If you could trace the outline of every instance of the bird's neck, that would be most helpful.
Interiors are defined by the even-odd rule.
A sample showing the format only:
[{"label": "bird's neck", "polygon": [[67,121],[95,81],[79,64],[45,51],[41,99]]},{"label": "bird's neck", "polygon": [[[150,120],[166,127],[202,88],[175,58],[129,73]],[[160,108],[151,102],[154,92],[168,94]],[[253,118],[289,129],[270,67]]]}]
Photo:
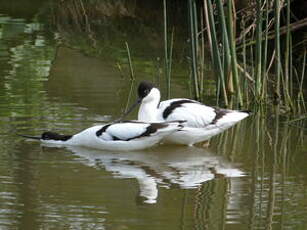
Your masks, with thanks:
[{"label": "bird's neck", "polygon": [[160,101],[160,99],[158,100],[152,100],[148,102],[143,102],[140,106],[138,114],[138,120],[146,122],[154,122],[158,121],[158,105]]}]

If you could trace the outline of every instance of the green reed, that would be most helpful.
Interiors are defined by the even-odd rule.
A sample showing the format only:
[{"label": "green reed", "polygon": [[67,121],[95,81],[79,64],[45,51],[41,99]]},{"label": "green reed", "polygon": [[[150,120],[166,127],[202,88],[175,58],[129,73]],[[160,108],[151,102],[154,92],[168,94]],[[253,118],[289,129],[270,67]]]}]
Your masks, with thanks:
[{"label": "green reed", "polygon": [[125,42],[127,53],[128,62],[129,66],[130,74],[130,79],[133,80],[135,79],[133,67],[131,57],[129,46],[127,42]]},{"label": "green reed", "polygon": [[260,0],[256,1],[257,21],[256,24],[256,64],[255,84],[256,100],[261,100],[262,78],[262,32],[262,12],[261,8],[262,4],[262,0]]},{"label": "green reed", "polygon": [[[303,100],[302,94],[303,90],[303,74],[300,75],[302,68],[298,71],[294,71],[294,64],[298,65],[297,59],[294,58],[293,40],[292,35],[294,31],[303,27],[307,22],[307,18],[301,20],[297,22],[292,22],[291,0],[280,1],[276,0],[267,1],[263,0],[255,1],[250,1],[251,6],[236,12],[235,0],[230,0],[226,1],[220,0],[204,0],[202,5],[195,0],[189,0],[188,3],[190,38],[191,74],[196,98],[201,98],[205,89],[204,85],[206,76],[202,73],[203,69],[203,59],[202,49],[204,49],[203,40],[204,29],[198,25],[205,25],[211,59],[215,71],[217,99],[222,98],[225,104],[229,106],[233,97],[238,107],[253,103],[260,105],[272,102],[272,97],[274,103],[282,104],[287,110],[294,110],[294,100],[300,99]],[[298,77],[298,85],[295,89],[293,75],[295,72]],[[298,95],[294,96],[294,89],[300,92]],[[242,25],[238,31],[235,29],[238,24]],[[304,54],[300,56],[304,60]],[[297,44],[302,46],[305,44]]]},{"label": "green reed", "polygon": [[[215,17],[214,16],[213,8],[212,4],[210,0],[205,0],[208,8],[208,12],[204,12],[208,15],[208,19],[209,18],[207,27],[211,28],[210,29],[208,36],[210,36],[212,40],[212,44],[211,55],[213,59],[212,61],[214,67],[217,80],[217,89],[221,89],[222,91],[223,98],[226,105],[228,105],[228,99],[225,81],[224,74],[224,68],[222,67],[221,54],[220,56],[219,44],[216,29]],[[220,90],[217,90],[217,100],[220,96]]]},{"label": "green reed", "polygon": [[169,72],[168,69],[168,34],[167,29],[168,31],[167,16],[167,7],[166,0],[163,0],[163,10],[164,28],[164,61],[165,77],[167,88],[167,98],[171,97],[170,96],[170,79],[167,73]]},{"label": "green reed", "polygon": [[306,59],[306,55],[307,51],[305,49],[302,60],[302,65],[301,69],[302,69],[301,73],[301,77],[299,85],[298,102],[300,103],[299,108],[303,107],[306,112],[306,106],[304,100],[303,88],[303,84],[305,76]]},{"label": "green reed", "polygon": [[191,60],[192,80],[194,87],[195,98],[198,100],[200,97],[199,87],[198,70],[198,58],[197,54],[198,46],[198,24],[197,11],[196,4],[195,0],[188,0],[189,20],[190,37],[191,45],[190,44]]},{"label": "green reed", "polygon": [[236,94],[238,101],[239,106],[243,106],[243,102],[241,92],[241,86],[239,77],[238,73],[237,64],[236,46],[235,35],[233,29],[235,25],[235,22],[233,22],[233,17],[236,18],[235,14],[235,12],[233,9],[233,2],[234,1],[230,0],[227,3],[228,15],[227,13],[228,19],[228,24],[229,40],[231,56],[231,60],[232,74],[234,78],[234,83],[236,87]]},{"label": "green reed", "polygon": [[275,22],[275,64],[275,71],[276,83],[276,87],[275,92],[278,99],[280,99],[281,75],[281,62],[280,64],[281,59],[280,42],[280,30],[279,32],[280,24],[280,0],[275,0],[275,10],[274,8],[275,14],[275,18],[274,16]]},{"label": "green reed", "polygon": [[284,86],[285,92],[284,91],[285,95],[286,101],[288,104],[291,104],[291,100],[289,82],[290,81],[289,77],[292,66],[289,65],[290,47],[290,35],[291,37],[290,30],[290,17],[291,19],[290,12],[290,0],[287,0],[287,4],[286,21],[287,30],[286,34],[285,49],[286,50],[285,55],[284,61],[285,73],[285,88]]},{"label": "green reed", "polygon": [[170,89],[171,83],[172,61],[173,50],[174,36],[174,27],[172,30],[170,38],[169,37],[168,29],[167,10],[167,0],[163,0],[163,20],[164,28],[163,26],[164,32],[164,66],[165,78],[167,89],[167,96],[168,100],[170,97],[171,87]]},{"label": "green reed", "polygon": [[[295,32],[307,26],[307,16],[298,18],[293,6],[298,1],[288,0],[248,0],[249,6],[238,11],[235,4],[243,0],[236,1],[232,0],[187,0],[188,5],[187,9],[190,34],[189,43],[190,47],[191,77],[192,86],[195,98],[201,99],[206,89],[205,85],[208,79],[204,71],[205,62],[204,51],[209,50],[215,75],[217,102],[223,101],[228,107],[232,104],[246,106],[252,103],[259,105],[275,102],[281,104],[287,109],[297,111],[298,97],[303,103],[303,98],[305,68],[302,64],[304,60],[304,54],[306,47],[307,39],[298,38]],[[70,33],[80,34],[83,52],[93,52],[100,56],[99,42],[99,33],[95,29],[101,16],[96,13],[97,9],[110,9],[104,6],[105,2],[96,0],[90,4],[86,1],[70,0],[65,1],[57,0],[52,6],[51,27],[59,29],[63,41],[67,41],[76,46],[80,47],[80,43]],[[168,97],[170,97],[170,92],[172,65],[173,46],[175,34],[174,29],[169,29],[170,26],[167,17],[170,12],[169,7],[172,1],[163,0],[164,34],[164,71]],[[126,46],[130,70],[130,78],[134,80],[134,75],[129,48],[127,43]],[[116,9],[118,4],[109,4]],[[236,25],[242,25],[237,30]],[[205,45],[207,39],[209,46]]]},{"label": "green reed", "polygon": [[[268,37],[269,13],[269,4],[266,3],[262,15],[264,17],[263,26],[264,30],[262,32],[262,36],[259,37],[262,39],[262,49],[261,53],[262,63],[261,68],[262,66],[261,75],[262,89],[261,93],[260,102],[264,100],[264,98],[267,98],[267,76],[266,71],[267,73],[268,52]],[[261,12],[261,7],[260,9],[258,5],[257,9],[257,13],[260,14],[259,9]],[[261,22],[259,21],[261,17],[257,18],[258,22]]]}]

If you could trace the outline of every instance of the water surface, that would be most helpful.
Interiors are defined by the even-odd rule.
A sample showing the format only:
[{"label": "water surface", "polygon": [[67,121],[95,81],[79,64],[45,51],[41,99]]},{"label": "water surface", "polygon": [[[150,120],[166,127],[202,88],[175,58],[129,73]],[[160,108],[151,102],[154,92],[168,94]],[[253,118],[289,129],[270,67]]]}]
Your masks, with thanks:
[{"label": "water surface", "polygon": [[[208,149],[200,145],[193,147],[160,145],[147,150],[128,152],[113,152],[74,147],[64,148],[56,148],[42,145],[34,141],[25,140],[15,135],[16,132],[37,135],[46,130],[52,130],[64,133],[74,133],[93,125],[111,121],[120,115],[128,102],[131,83],[127,78],[121,77],[115,63],[105,62],[98,58],[87,56],[76,50],[55,43],[53,35],[46,32],[44,25],[29,17],[12,15],[9,10],[0,16],[1,35],[0,42],[0,221],[0,229],[266,229],[307,229],[307,178],[306,157],[307,151],[306,130],[304,121],[291,122],[291,118],[276,112],[263,116],[257,113],[221,135],[212,139]],[[188,82],[182,82],[182,76],[175,75],[172,94],[177,97],[190,97]],[[135,118],[135,113],[129,117]]]}]

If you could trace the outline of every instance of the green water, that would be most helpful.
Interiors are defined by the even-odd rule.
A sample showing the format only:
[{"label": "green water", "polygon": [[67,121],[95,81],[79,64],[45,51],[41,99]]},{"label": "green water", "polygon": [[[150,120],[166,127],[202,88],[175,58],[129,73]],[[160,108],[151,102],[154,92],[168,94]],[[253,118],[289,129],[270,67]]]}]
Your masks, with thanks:
[{"label": "green water", "polygon": [[[54,35],[46,31],[45,25],[37,21],[31,13],[31,9],[14,11],[9,7],[4,7],[5,12],[0,12],[0,178],[0,229],[149,229],[307,229],[307,140],[304,120],[296,122],[288,122],[292,119],[277,112],[263,116],[255,114],[221,135],[212,139],[209,148],[161,145],[148,150],[131,152],[119,152],[99,151],[81,148],[52,148],[36,142],[24,140],[14,133],[33,134],[37,135],[46,130],[52,130],[70,134],[96,124],[106,123],[118,117],[126,106],[129,97],[130,81],[121,75],[115,62],[106,62],[58,44],[54,39]],[[190,97],[189,85],[179,74],[174,77],[172,93],[173,97]],[[148,60],[144,60],[143,68],[137,72],[147,74],[156,66]],[[154,77],[145,75],[148,80]],[[135,118],[135,112],[129,118]],[[139,74],[138,79],[144,78]],[[134,92],[131,100],[136,96]]]}]

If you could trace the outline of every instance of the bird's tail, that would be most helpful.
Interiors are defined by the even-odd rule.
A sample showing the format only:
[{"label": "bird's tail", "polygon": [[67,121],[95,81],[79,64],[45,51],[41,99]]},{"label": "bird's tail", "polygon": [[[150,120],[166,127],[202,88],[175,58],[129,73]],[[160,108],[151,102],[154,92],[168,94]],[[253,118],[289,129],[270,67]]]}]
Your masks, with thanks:
[{"label": "bird's tail", "polygon": [[222,116],[216,120],[214,124],[219,127],[225,129],[226,129],[234,125],[240,121],[244,119],[250,115],[251,113],[252,112],[245,110],[247,111],[239,111],[233,110],[235,111],[228,112],[226,113]]},{"label": "bird's tail", "polygon": [[164,122],[162,123],[164,127],[158,131],[165,133],[170,133],[181,130],[184,126],[184,124],[187,122],[184,120],[173,120],[175,121],[170,121]]}]

